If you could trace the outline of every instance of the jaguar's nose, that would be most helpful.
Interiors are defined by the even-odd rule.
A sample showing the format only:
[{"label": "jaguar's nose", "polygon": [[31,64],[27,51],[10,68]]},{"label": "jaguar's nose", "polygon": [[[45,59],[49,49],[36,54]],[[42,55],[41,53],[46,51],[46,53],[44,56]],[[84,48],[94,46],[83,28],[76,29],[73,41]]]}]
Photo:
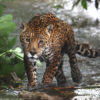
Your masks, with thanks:
[{"label": "jaguar's nose", "polygon": [[34,50],[31,50],[30,53],[32,55],[34,55],[38,53]]}]

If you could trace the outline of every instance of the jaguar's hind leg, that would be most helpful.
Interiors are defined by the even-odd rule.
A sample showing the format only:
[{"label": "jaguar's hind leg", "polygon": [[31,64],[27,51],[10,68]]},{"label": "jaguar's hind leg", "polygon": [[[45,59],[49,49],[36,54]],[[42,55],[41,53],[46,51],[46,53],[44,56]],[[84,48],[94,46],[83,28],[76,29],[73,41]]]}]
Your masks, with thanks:
[{"label": "jaguar's hind leg", "polygon": [[82,75],[78,67],[77,62],[76,53],[74,44],[72,45],[70,45],[70,49],[68,50],[69,52],[68,53],[69,59],[71,70],[71,74],[73,81],[78,83],[81,82],[82,78]]}]

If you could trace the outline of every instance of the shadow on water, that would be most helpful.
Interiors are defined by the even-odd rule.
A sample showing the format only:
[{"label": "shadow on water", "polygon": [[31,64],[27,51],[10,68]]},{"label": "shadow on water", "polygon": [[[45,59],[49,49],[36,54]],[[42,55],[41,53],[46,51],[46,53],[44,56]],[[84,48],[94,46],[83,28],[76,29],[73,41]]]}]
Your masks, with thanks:
[{"label": "shadow on water", "polygon": [[[52,12],[56,14],[60,19],[64,20],[72,26],[75,33],[75,37],[78,41],[82,42],[86,42],[90,44],[90,46],[97,48],[99,48],[100,46],[100,22],[99,24],[100,19],[97,18],[99,17],[95,15],[91,16],[91,14],[89,11],[94,6],[90,5],[88,11],[85,11],[79,4],[73,11],[69,10],[71,9],[72,1],[60,0],[56,1],[58,0],[28,0],[15,0],[13,1],[3,1],[3,2],[6,6],[6,7],[3,11],[4,14],[12,14],[14,17],[14,21],[16,22],[17,26],[17,28],[13,35],[17,35],[19,37],[20,33],[20,28],[19,30],[20,23],[24,21],[28,22],[30,18],[31,18],[36,14],[34,13]],[[100,59],[98,58],[93,59],[92,57],[91,59],[87,58],[81,57],[77,55],[78,63],[80,69],[83,75],[83,79],[82,84],[84,86],[91,85],[95,85],[99,84],[100,80]],[[100,98],[100,93],[99,88],[85,89],[80,89],[82,88],[74,90],[74,93],[78,94],[79,96],[74,97],[73,100],[77,100],[74,98],[78,98],[78,100],[84,100],[84,96],[88,100],[88,97],[92,98],[92,100],[99,100]],[[69,80],[71,81],[70,69],[67,56],[65,56],[64,59],[64,72],[67,78],[67,80]],[[9,100],[16,98],[16,94],[15,97],[11,96],[15,94],[12,93],[17,93],[18,92],[10,91],[9,90],[5,92],[7,94],[0,94],[0,100],[4,100],[2,99],[5,98],[9,98]],[[38,72],[38,81],[41,82],[42,77],[41,77],[43,74],[45,69],[45,65],[43,62],[43,67],[39,68],[38,69],[37,74]],[[63,6],[63,8],[57,10],[57,9],[53,7],[58,4],[64,5]],[[20,46],[20,42],[18,37],[18,39],[16,45],[16,46]],[[95,95],[97,95],[97,98],[95,98]],[[55,78],[54,81],[55,83]],[[22,99],[17,99],[20,100]],[[7,99],[3,99],[5,100]],[[99,92],[96,92],[97,91]],[[80,98],[82,99],[79,99]]]}]

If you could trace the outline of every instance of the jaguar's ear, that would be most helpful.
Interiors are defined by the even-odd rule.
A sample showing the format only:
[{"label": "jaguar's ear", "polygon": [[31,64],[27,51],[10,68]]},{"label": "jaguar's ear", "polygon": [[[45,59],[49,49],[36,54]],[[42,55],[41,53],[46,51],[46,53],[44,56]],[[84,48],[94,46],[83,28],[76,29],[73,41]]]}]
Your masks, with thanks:
[{"label": "jaguar's ear", "polygon": [[20,26],[20,29],[24,30],[22,31],[26,30],[27,24],[24,22],[22,22]]},{"label": "jaguar's ear", "polygon": [[53,24],[51,24],[47,26],[47,33],[49,37],[53,28]]}]

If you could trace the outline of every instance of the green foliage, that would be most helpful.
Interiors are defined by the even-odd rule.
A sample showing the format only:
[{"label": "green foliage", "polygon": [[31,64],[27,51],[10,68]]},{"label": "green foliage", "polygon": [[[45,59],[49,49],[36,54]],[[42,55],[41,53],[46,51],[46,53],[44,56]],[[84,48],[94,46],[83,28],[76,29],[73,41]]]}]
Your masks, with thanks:
[{"label": "green foliage", "polygon": [[[82,7],[87,10],[87,1],[85,0],[79,0],[75,1],[72,7],[72,9],[80,3],[81,3]],[[56,8],[58,11],[58,9],[62,9],[63,7],[63,5],[59,4],[53,7]]]},{"label": "green foliage", "polygon": [[82,7],[87,10],[87,1],[85,0],[79,0],[75,1],[75,2],[72,7],[72,9],[76,6],[81,2]]},{"label": "green foliage", "polygon": [[17,39],[16,35],[15,37],[9,40],[8,41],[8,49],[10,49],[15,45],[16,41],[16,37]]},{"label": "green foliage", "polygon": [[4,52],[12,48],[16,42],[16,36],[9,40],[10,39],[8,39],[10,34],[12,33],[10,32],[13,32],[16,26],[15,23],[13,23],[12,19],[13,21],[12,15],[8,15],[0,17],[0,53]]},{"label": "green foliage", "polygon": [[[11,36],[11,32],[13,32],[16,26],[14,22],[13,23],[13,19],[12,15],[4,15],[6,16],[1,16],[0,19],[0,76],[6,76],[4,75],[9,76],[10,76],[11,71],[12,72],[16,72],[16,74],[20,77],[22,77],[24,75],[24,71],[23,56],[24,56],[22,52],[21,48],[18,47],[14,49],[12,49],[16,42],[16,36],[10,39],[9,38],[10,34]],[[42,64],[38,61],[37,60],[37,65],[39,66]]]},{"label": "green foliage", "polygon": [[[1,16],[0,19],[0,77],[7,76],[7,77],[11,77],[11,72],[16,72],[16,73],[19,77],[23,77],[24,75],[24,69],[23,58],[23,54],[21,53],[21,49],[19,48],[14,49],[14,50],[12,49],[16,42],[16,38],[17,38],[16,36],[10,39],[9,37],[14,30],[15,30],[16,26],[14,22],[13,23],[13,19],[12,15],[4,15],[6,16]],[[3,10],[0,10],[0,15],[2,11]]]},{"label": "green foliage", "polygon": [[57,10],[63,8],[63,6],[59,4],[53,7],[57,9]]},{"label": "green foliage", "polygon": [[2,14],[2,7],[0,5],[0,18]]},{"label": "green foliage", "polygon": [[21,53],[21,48],[18,47],[13,50],[12,49],[8,50],[7,51],[0,54],[1,60],[0,65],[1,63],[1,68],[0,75],[5,75],[3,76],[7,75],[10,76],[11,72],[16,72],[16,74],[20,77],[22,77],[24,75],[24,71],[23,58],[23,53]]},{"label": "green foliage", "polygon": [[81,0],[81,4],[83,8],[87,10],[87,4],[86,0]]},{"label": "green foliage", "polygon": [[39,67],[43,65],[41,63],[40,60],[37,60],[36,63],[36,65]]}]

